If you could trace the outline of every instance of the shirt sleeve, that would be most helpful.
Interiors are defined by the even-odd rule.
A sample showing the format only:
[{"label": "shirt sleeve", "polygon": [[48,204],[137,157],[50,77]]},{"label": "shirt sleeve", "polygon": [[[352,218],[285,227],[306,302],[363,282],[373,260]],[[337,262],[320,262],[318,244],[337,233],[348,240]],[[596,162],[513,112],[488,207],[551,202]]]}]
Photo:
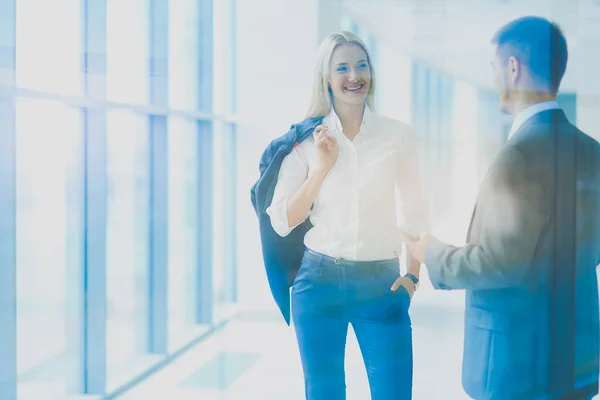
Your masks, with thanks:
[{"label": "shirt sleeve", "polygon": [[401,226],[401,230],[406,233],[415,236],[419,236],[422,232],[427,232],[431,230],[431,224],[428,205],[423,192],[420,174],[420,163],[416,141],[414,136],[411,130],[407,130],[403,136],[401,144],[401,155],[397,165],[396,178],[396,184],[399,190],[403,205],[402,208],[405,223]]},{"label": "shirt sleeve", "polygon": [[293,229],[304,221],[308,215],[300,222],[296,225],[292,227],[289,226],[287,214],[287,204],[289,197],[293,196],[307,179],[308,171],[308,163],[305,157],[301,153],[298,147],[295,147],[290,154],[285,157],[280,168],[279,174],[272,201],[266,212],[270,217],[271,224],[276,233],[283,237],[287,236]]}]

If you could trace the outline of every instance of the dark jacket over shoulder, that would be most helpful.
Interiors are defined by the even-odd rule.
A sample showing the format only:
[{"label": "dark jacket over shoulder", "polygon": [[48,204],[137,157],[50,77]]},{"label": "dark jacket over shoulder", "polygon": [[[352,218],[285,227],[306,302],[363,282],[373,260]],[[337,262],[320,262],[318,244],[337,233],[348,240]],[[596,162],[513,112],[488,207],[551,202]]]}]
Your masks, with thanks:
[{"label": "dark jacket over shoulder", "polygon": [[272,141],[262,155],[259,166],[260,176],[258,180],[251,189],[251,198],[253,206],[258,217],[263,257],[267,277],[272,294],[287,324],[290,324],[290,300],[289,289],[294,280],[300,265],[305,248],[304,241],[305,234],[312,226],[308,219],[298,226],[286,237],[279,236],[273,229],[266,209],[270,206],[283,159],[290,153],[296,144],[305,140],[322,121],[324,117],[316,117],[304,121],[298,124],[293,125],[287,133]]}]

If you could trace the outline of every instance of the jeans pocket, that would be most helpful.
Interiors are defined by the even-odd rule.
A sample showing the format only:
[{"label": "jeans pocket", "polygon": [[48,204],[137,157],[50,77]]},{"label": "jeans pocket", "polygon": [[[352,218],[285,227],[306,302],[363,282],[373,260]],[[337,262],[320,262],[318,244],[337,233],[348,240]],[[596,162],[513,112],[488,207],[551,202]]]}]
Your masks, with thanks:
[{"label": "jeans pocket", "polygon": [[405,306],[407,308],[409,308],[411,303],[411,299],[410,295],[408,291],[405,287],[401,285],[398,288],[395,292],[393,292],[399,302]]},{"label": "jeans pocket", "polygon": [[401,286],[396,290],[392,292],[391,287],[395,280],[389,278],[379,283],[378,295],[372,300],[372,315],[378,320],[397,323],[409,321],[408,311],[410,303],[410,297],[406,289]]},{"label": "jeans pocket", "polygon": [[381,299],[377,301],[374,312],[378,319],[386,322],[399,323],[410,323],[410,320],[408,312],[409,306],[409,296],[405,289],[400,288],[396,291],[392,291],[388,288],[387,293],[383,295]]},{"label": "jeans pocket", "polygon": [[318,283],[323,274],[322,258],[316,255],[309,253],[305,253],[295,279],[292,286],[292,290],[296,292],[302,290],[312,287]]},{"label": "jeans pocket", "polygon": [[392,264],[385,264],[380,267],[379,274],[379,279],[383,288],[391,298],[391,302],[394,304],[407,309],[410,305],[411,299],[409,292],[405,287],[401,285],[394,291],[391,290],[392,285],[396,282],[397,279],[401,277],[399,268],[400,267]]}]

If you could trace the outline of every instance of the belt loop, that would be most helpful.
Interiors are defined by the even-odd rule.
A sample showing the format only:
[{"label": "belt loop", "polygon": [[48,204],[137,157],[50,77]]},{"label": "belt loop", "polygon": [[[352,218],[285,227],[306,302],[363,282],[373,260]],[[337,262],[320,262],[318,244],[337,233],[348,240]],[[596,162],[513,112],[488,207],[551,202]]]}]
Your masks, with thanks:
[{"label": "belt loop", "polygon": [[310,249],[311,248],[306,248],[306,252],[317,259],[318,264],[321,265],[323,262],[325,256],[322,254]]}]

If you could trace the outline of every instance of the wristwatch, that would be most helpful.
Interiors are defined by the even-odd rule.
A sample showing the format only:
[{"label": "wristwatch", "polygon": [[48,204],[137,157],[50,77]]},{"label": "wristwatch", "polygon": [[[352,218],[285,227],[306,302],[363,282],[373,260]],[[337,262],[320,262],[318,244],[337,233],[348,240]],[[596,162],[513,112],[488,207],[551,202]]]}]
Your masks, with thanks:
[{"label": "wristwatch", "polygon": [[419,284],[419,279],[414,275],[410,273],[404,274],[406,275],[404,276],[408,278],[414,283],[415,287],[415,291],[418,288]]}]

